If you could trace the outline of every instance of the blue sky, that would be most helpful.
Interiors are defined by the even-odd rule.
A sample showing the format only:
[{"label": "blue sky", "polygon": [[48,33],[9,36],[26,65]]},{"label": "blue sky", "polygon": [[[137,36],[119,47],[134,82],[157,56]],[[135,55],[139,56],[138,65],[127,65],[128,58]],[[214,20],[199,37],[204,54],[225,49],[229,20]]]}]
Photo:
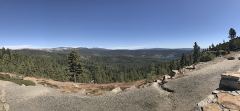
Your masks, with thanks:
[{"label": "blue sky", "polygon": [[122,48],[127,49],[150,48],[187,48],[192,47],[193,42],[197,41],[201,47],[208,47],[209,44],[221,42],[225,39],[226,41],[229,28],[233,27],[238,31],[240,31],[240,16],[239,12],[240,8],[240,0],[0,0],[0,46],[4,46],[12,48],[41,48],[60,47],[64,46],[69,47],[94,47],[116,49]]}]

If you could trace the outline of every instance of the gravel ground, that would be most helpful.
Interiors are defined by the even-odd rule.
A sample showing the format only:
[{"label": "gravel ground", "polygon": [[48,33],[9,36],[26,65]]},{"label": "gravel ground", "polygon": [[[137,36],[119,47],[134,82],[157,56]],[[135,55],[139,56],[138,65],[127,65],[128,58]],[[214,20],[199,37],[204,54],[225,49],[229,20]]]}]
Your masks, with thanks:
[{"label": "gravel ground", "polygon": [[[20,86],[7,82],[6,90],[7,92],[6,98],[10,106],[10,111],[158,111],[160,107],[161,109],[166,109],[173,108],[167,104],[170,104],[169,93],[164,91],[160,89],[157,85],[141,89],[137,89],[130,91],[117,94],[110,94],[103,96],[91,96],[93,97],[85,96],[80,96],[76,94],[71,94],[61,93],[45,87],[36,86],[38,87],[32,87]],[[160,101],[164,104],[159,104]],[[5,82],[0,81],[1,84]]]},{"label": "gravel ground", "polygon": [[215,89],[218,88],[220,77],[221,74],[226,71],[237,70],[240,68],[240,60],[227,61],[229,60],[221,60],[216,62],[211,62],[202,67],[201,69],[188,73],[189,76],[170,81],[166,85],[166,87],[175,91],[174,93],[169,93],[160,89],[157,85],[153,85],[149,87],[141,89],[137,89],[117,94],[111,94],[103,96],[83,96],[76,94],[71,94],[61,93],[54,89],[41,86],[21,86],[8,82],[4,81],[0,81],[0,90],[4,90],[6,93],[5,97],[10,107],[10,111],[174,111],[172,110],[181,111],[186,111],[193,110],[194,106],[208,95]]},{"label": "gravel ground", "polygon": [[[219,83],[221,78],[221,74],[227,71],[238,71],[240,67],[240,62],[237,58],[236,60],[229,60],[217,61],[217,63],[213,62],[209,64],[205,64],[207,65],[202,67],[205,67],[200,69],[199,70],[188,73],[189,76],[184,77],[169,82],[164,86],[175,91],[171,95],[172,103],[174,103],[174,111],[189,111],[193,110],[197,103],[207,97],[211,92],[219,87]],[[240,56],[235,54],[236,58]]]}]

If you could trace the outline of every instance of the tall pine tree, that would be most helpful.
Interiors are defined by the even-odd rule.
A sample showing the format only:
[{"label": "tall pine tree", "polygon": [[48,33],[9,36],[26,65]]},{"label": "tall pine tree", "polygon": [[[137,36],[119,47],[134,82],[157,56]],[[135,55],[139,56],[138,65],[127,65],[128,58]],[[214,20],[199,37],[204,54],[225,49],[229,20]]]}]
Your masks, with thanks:
[{"label": "tall pine tree", "polygon": [[195,42],[193,48],[194,48],[193,51],[193,63],[195,64],[199,62],[200,60],[200,46],[198,46],[197,42]]},{"label": "tall pine tree", "polygon": [[236,33],[235,29],[231,28],[230,27],[229,33],[229,37],[231,40],[235,38],[236,37]]},{"label": "tall pine tree", "polygon": [[180,67],[183,68],[186,64],[187,60],[185,54],[183,52],[180,62]]},{"label": "tall pine tree", "polygon": [[81,66],[79,62],[80,58],[79,60],[79,56],[76,51],[73,51],[69,54],[68,59],[68,66],[69,64],[68,69],[70,73],[69,74],[71,82],[72,81],[77,82],[77,76],[78,76],[82,73]]}]

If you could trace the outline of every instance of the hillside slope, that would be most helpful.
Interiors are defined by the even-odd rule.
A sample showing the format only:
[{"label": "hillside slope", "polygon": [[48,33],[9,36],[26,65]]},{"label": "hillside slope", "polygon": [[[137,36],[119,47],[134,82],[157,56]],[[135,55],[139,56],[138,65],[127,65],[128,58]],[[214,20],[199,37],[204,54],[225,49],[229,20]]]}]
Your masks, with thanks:
[{"label": "hillside slope", "polygon": [[27,49],[15,50],[15,52],[28,55],[42,55],[57,54],[61,54],[63,55],[68,54],[73,50],[77,51],[78,52],[83,56],[89,56],[106,57],[110,57],[114,58],[119,57],[124,57],[143,58],[162,59],[162,60],[167,59],[174,59],[181,56],[183,52],[184,53],[187,54],[191,52],[192,49],[190,48],[172,49],[156,48],[148,49],[138,49],[134,50],[120,49],[114,50],[110,49],[92,48],[67,48],[61,47],[59,48],[41,49]]},{"label": "hillside slope", "polygon": [[[141,89],[137,89],[117,94],[101,96],[81,96],[80,94],[72,93],[68,94],[60,92],[54,89],[41,86],[28,86],[30,87],[23,86],[19,86],[15,84],[9,82],[1,81],[0,89],[5,91],[5,97],[12,111],[32,111],[30,110],[39,111],[53,110],[64,111],[74,111],[78,110],[85,111],[131,111],[174,111],[189,111],[193,109],[197,102],[198,102],[207,96],[213,90],[217,88],[219,83],[220,76],[224,71],[238,70],[240,67],[240,60],[234,60],[230,61],[223,58],[218,58],[217,60],[206,63],[203,67],[195,71],[187,73],[188,76],[174,80],[173,80],[166,84],[166,88],[167,87],[174,90],[174,93],[169,93],[161,89],[159,86],[153,85],[149,87]],[[236,54],[235,57],[239,57],[239,54]]]}]

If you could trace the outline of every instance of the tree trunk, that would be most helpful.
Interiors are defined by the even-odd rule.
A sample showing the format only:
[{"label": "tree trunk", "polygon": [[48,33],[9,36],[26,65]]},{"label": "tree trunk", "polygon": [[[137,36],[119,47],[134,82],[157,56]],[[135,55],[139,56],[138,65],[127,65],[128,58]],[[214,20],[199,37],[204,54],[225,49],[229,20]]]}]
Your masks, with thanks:
[{"label": "tree trunk", "polygon": [[76,84],[76,74],[74,74],[74,81]]}]

